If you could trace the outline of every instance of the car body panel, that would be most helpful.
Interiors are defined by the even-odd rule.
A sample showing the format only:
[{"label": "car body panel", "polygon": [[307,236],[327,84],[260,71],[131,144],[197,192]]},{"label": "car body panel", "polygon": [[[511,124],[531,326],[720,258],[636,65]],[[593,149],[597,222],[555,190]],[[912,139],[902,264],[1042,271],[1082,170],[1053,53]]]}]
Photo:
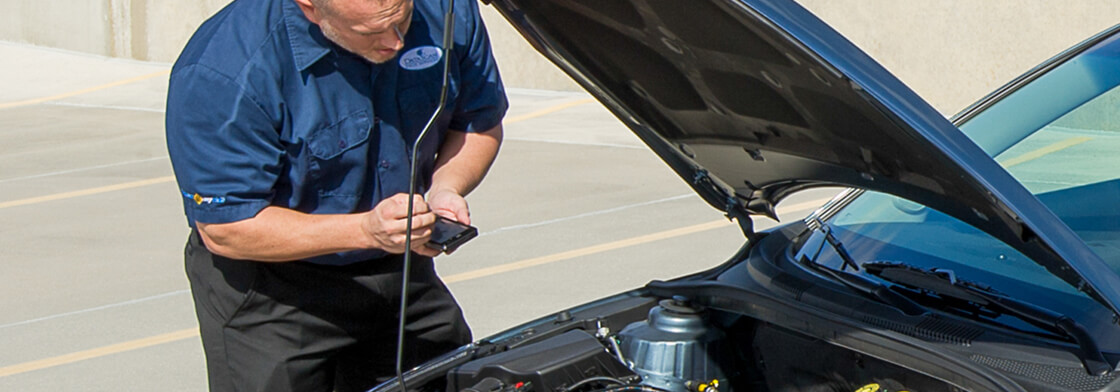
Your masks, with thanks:
[{"label": "car body panel", "polygon": [[789,194],[809,187],[841,185],[890,193],[929,206],[970,224],[1011,245],[1059,277],[1103,303],[1115,313],[1120,307],[1120,280],[1075,233],[962,132],[862,51],[794,2],[777,0],[648,1],[623,2],[498,0],[493,3],[535,47],[568,72],[621,119],[713,206],[735,216],[735,209],[773,216],[774,206]]}]

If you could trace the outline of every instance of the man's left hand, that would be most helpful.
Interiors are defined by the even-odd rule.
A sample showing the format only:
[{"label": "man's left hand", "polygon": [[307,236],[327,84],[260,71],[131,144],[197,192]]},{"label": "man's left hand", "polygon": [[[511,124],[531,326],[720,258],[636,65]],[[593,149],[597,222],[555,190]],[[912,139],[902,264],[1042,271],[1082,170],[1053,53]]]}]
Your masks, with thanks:
[{"label": "man's left hand", "polygon": [[431,210],[438,215],[465,224],[470,224],[470,214],[468,205],[464,197],[451,190],[444,190],[434,190],[428,194],[427,202]]}]

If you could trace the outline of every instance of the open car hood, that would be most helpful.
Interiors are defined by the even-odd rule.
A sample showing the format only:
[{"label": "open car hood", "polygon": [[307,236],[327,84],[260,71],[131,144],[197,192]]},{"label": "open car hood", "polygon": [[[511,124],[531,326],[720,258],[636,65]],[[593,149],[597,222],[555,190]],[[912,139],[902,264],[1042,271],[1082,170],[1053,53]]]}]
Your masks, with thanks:
[{"label": "open car hood", "polygon": [[842,185],[890,193],[929,206],[971,224],[1023,252],[1061,278],[1115,310],[1120,298],[1120,280],[1067,226],[949,121],[854,45],[794,2],[781,0],[493,0],[493,5],[537,48],[607,106],[712,205],[742,220],[749,213],[775,217],[774,206],[790,193],[810,187]]}]

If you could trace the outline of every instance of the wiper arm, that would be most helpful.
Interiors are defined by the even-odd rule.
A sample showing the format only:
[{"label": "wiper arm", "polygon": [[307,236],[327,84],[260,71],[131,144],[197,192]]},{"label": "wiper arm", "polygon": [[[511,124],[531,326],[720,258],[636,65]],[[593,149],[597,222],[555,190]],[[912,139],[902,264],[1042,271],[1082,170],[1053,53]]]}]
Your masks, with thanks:
[{"label": "wiper arm", "polygon": [[807,226],[811,229],[822,233],[824,239],[834,250],[838,254],[842,260],[841,271],[845,270],[850,265],[854,270],[859,271],[859,266],[854,261],[844,246],[833,234],[830,225],[815,217],[807,222]]},{"label": "wiper arm", "polygon": [[[845,249],[840,241],[833,237],[830,226],[816,218],[809,225],[810,229],[820,233],[824,240],[804,244],[799,254],[799,262],[843,285],[857,292],[871,297],[896,308],[908,315],[913,316],[925,314],[928,310],[913,300],[890,289],[887,285],[870,279],[862,275],[846,271],[845,266],[851,265],[855,270],[859,270],[858,266]],[[841,269],[837,270],[815,262],[824,243],[830,244],[843,261]],[[815,248],[810,256],[807,248]]]},{"label": "wiper arm", "polygon": [[957,279],[951,270],[938,269],[926,270],[900,263],[864,263],[866,271],[884,280],[917,290],[966,301],[978,306],[1016,317],[1034,326],[1069,337],[1079,346],[1081,353],[1079,358],[1089,375],[1099,376],[1107,374],[1112,368],[1104,357],[1095,341],[1084,327],[1068,316],[1030,303],[1007,297],[986,286]]},{"label": "wiper arm", "polygon": [[837,270],[818,264],[809,264],[816,270],[831,277],[834,280],[856,291],[870,296],[896,308],[910,316],[918,316],[929,312],[926,308],[911,299],[892,290],[886,285],[876,282],[858,274],[841,270]]}]

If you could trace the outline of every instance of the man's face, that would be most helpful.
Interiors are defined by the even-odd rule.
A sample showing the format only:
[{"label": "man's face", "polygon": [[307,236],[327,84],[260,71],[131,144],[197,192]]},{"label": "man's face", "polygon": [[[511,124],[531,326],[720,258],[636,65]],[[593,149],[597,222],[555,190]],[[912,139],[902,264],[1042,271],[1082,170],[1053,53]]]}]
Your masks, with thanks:
[{"label": "man's face", "polygon": [[403,46],[403,36],[409,29],[413,8],[412,0],[331,0],[328,7],[315,9],[310,12],[304,9],[310,20],[318,25],[326,37],[343,48],[377,64],[386,62],[394,58]]}]

